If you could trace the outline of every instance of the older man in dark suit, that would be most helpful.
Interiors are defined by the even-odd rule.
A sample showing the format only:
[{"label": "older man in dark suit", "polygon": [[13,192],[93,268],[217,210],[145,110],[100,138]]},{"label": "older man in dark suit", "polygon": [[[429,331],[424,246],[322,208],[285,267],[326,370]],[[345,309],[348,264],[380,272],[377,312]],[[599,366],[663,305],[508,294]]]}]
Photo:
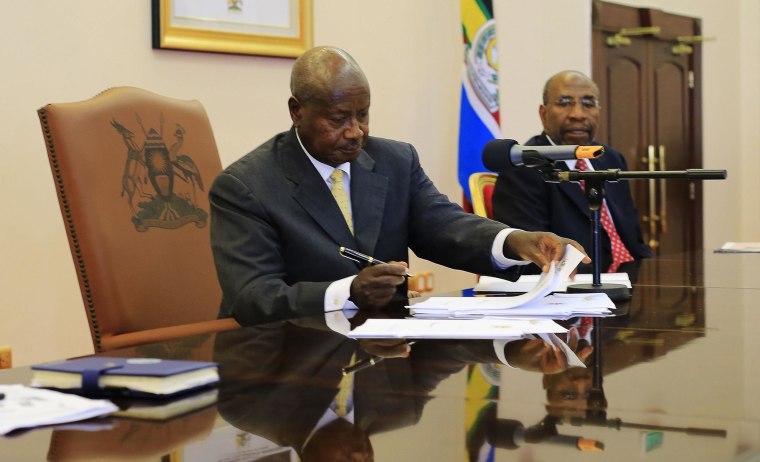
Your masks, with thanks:
[{"label": "older man in dark suit", "polygon": [[[377,309],[387,304],[404,284],[409,247],[420,257],[454,268],[481,274],[516,276],[516,265],[526,260],[545,268],[562,257],[566,243],[580,245],[552,234],[524,232],[467,213],[440,193],[423,171],[413,145],[369,136],[370,89],[364,74],[351,56],[334,47],[320,47],[307,51],[293,66],[288,104],[293,125],[289,131],[280,133],[226,169],[216,180],[210,191],[212,248],[223,293],[220,316],[232,316],[242,324],[253,324],[340,309],[353,303],[361,309]],[[341,245],[390,263],[365,267],[338,255]]]},{"label": "older man in dark suit", "polygon": [[[588,249],[592,247],[589,206],[582,189],[576,182],[547,183],[537,170],[527,167],[517,167],[500,172],[493,194],[494,218],[510,226],[532,231],[549,231],[575,240]],[[600,113],[598,86],[589,78],[578,71],[563,71],[551,77],[546,83],[539,113],[544,129],[543,133],[530,139],[525,145],[545,146],[552,145],[601,145],[594,138]],[[634,270],[639,259],[651,256],[651,250],[643,241],[642,234],[628,184],[623,181],[615,183],[608,182],[602,215],[601,270],[613,272]],[[558,162],[560,168],[582,170],[628,169],[623,154],[605,145],[604,155],[582,166],[574,160]],[[580,272],[591,272],[590,265],[580,268]]]}]

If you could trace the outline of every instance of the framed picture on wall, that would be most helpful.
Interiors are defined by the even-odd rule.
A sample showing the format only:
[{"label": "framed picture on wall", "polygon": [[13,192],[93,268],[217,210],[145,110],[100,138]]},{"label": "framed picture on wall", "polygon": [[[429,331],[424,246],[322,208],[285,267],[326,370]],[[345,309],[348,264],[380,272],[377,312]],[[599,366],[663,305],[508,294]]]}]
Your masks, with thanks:
[{"label": "framed picture on wall", "polygon": [[171,49],[284,57],[297,57],[312,46],[312,0],[152,0],[152,44],[155,49]]}]

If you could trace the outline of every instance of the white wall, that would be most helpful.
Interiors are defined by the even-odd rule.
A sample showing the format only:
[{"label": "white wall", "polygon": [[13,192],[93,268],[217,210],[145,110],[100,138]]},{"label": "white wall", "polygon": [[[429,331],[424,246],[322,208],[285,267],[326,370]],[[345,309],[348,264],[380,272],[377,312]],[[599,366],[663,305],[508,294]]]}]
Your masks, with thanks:
[{"label": "white wall", "polygon": [[[523,142],[543,131],[537,111],[541,103],[544,83],[549,76],[566,69],[576,69],[591,76],[591,2],[587,0],[568,0],[558,1],[544,0],[527,2],[516,0],[494,0],[499,42],[502,128],[503,137]],[[557,25],[556,31],[550,28],[550,24]]]},{"label": "white wall", "polygon": [[[0,57],[3,87],[0,109],[0,152],[4,161],[0,174],[0,217],[0,344],[11,344],[17,365],[89,353],[93,350],[35,109],[47,103],[84,100],[110,86],[133,85],[178,98],[197,98],[206,106],[225,166],[289,124],[286,106],[290,59],[154,50],[150,46],[150,2],[106,0],[42,0],[4,2],[0,25]],[[341,0],[314,0],[315,43],[341,46],[354,55],[369,77],[373,91],[372,134],[414,142],[421,154],[423,165],[440,189],[458,201],[462,194],[456,182],[456,154],[461,46],[459,2],[434,0],[387,0],[380,2]],[[756,0],[655,0],[644,2],[671,11],[702,17],[705,33],[719,38],[704,47],[705,168],[729,168],[730,181],[714,184],[705,189],[706,247],[713,247],[726,240],[760,240],[755,200],[760,188],[749,174],[759,166],[751,140],[758,117],[756,76],[760,59],[756,26],[760,17]],[[588,0],[495,0],[500,49],[503,134],[522,140],[540,130],[536,112],[544,79],[562,67],[590,71],[590,5]],[[415,271],[435,268],[438,288],[465,284],[474,278],[457,279],[457,273],[414,260]]]}]

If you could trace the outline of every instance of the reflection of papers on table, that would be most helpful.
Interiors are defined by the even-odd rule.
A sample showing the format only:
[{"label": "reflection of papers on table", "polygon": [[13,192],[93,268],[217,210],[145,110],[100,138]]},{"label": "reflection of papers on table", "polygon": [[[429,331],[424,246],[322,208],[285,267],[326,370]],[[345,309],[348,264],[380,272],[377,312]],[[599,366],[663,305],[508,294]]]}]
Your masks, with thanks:
[{"label": "reflection of papers on table", "polygon": [[6,396],[0,402],[0,435],[4,435],[12,430],[77,421],[109,414],[119,409],[108,400],[96,400],[50,390],[32,388],[20,385],[0,385],[0,392]]},{"label": "reflection of papers on table", "polygon": [[[487,276],[481,276],[478,282],[474,288],[474,292],[485,292],[520,293],[529,292],[537,283],[540,277],[539,275],[523,275],[516,281],[508,281],[503,279]],[[600,273],[601,283],[609,283],[622,284],[630,289],[632,286],[629,277],[627,273]],[[557,292],[565,292],[569,284],[591,284],[593,281],[593,274],[578,274],[572,282],[568,279],[560,282],[554,291]]]},{"label": "reflection of papers on table", "polygon": [[471,320],[406,318],[408,319],[369,319],[363,324],[352,330],[348,335],[353,338],[407,338],[430,339],[501,339],[518,338],[527,333],[561,333],[568,332],[565,328],[551,320],[511,319],[484,318]]},{"label": "reflection of papers on table", "polygon": [[727,242],[713,252],[717,253],[760,253],[760,242]]},{"label": "reflection of papers on table", "polygon": [[370,319],[350,332],[348,336],[356,339],[365,338],[449,339],[488,340],[513,340],[538,337],[554,348],[562,351],[568,362],[568,366],[579,367],[586,367],[569,346],[555,334],[560,333],[566,333],[567,329],[548,319],[502,319],[489,317],[469,320],[443,319],[420,319],[416,318],[398,319]]}]

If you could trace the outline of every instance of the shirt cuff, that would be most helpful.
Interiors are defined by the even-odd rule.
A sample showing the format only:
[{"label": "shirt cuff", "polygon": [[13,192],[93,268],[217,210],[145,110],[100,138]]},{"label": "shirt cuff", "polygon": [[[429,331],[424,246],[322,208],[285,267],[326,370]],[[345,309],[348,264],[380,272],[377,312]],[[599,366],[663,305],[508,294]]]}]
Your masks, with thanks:
[{"label": "shirt cuff", "polygon": [[516,265],[526,265],[531,263],[530,261],[522,260],[514,260],[505,257],[503,251],[505,242],[508,236],[513,232],[519,230],[515,228],[506,228],[498,233],[494,240],[492,247],[492,261],[496,267],[503,270]]},{"label": "shirt cuff", "polygon": [[329,329],[345,336],[351,331],[350,319],[356,314],[356,310],[341,310],[339,311],[331,311],[325,313],[325,320],[326,324]]},{"label": "shirt cuff", "polygon": [[351,284],[356,275],[354,275],[332,282],[325,291],[324,306],[325,312],[329,312],[343,309],[344,308],[358,308],[353,302],[349,301]]}]

